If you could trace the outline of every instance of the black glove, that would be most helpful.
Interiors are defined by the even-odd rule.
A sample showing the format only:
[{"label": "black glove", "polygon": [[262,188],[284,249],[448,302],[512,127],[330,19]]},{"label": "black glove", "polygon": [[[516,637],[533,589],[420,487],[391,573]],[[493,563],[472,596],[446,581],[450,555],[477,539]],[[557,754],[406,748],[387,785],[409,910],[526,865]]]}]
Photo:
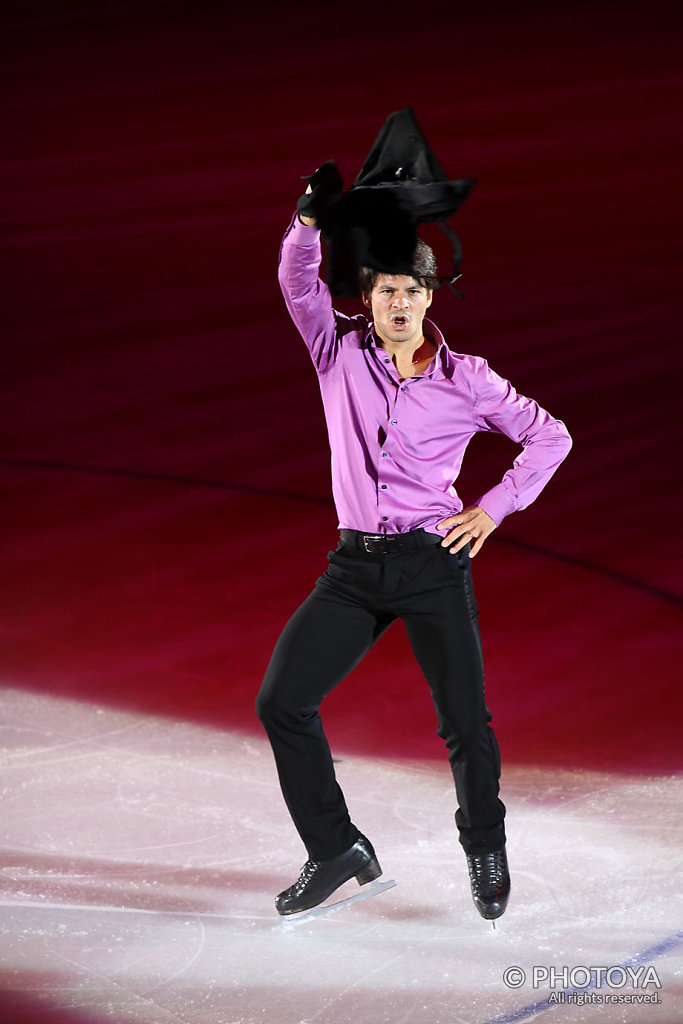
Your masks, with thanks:
[{"label": "black glove", "polygon": [[338,167],[334,161],[326,161],[316,171],[313,175],[304,178],[311,187],[312,191],[301,196],[297,203],[297,212],[302,216],[314,218],[319,228],[324,231],[330,225],[333,215],[333,211],[342,195],[343,183]]}]

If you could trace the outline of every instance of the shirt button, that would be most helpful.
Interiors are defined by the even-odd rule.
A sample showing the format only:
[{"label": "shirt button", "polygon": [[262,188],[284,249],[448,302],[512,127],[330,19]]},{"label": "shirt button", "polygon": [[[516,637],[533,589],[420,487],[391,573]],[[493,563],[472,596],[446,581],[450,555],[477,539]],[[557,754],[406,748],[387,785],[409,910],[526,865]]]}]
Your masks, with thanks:
[{"label": "shirt button", "polygon": [[381,489],[387,489],[387,485],[386,484],[382,484],[384,485],[381,485]]},{"label": "shirt button", "polygon": [[382,518],[384,522],[388,521],[388,517],[387,516],[383,516]]},{"label": "shirt button", "polygon": [[396,419],[392,419],[391,422],[392,425],[396,425],[397,424],[397,420]]},{"label": "shirt button", "polygon": [[406,390],[406,388],[405,387],[401,387],[400,390],[401,392],[405,392]]},{"label": "shirt button", "polygon": [[388,457],[388,453],[386,452],[382,452],[382,457]]},{"label": "shirt button", "polygon": [[392,361],[388,358],[387,358],[383,361],[388,364],[389,363]]}]

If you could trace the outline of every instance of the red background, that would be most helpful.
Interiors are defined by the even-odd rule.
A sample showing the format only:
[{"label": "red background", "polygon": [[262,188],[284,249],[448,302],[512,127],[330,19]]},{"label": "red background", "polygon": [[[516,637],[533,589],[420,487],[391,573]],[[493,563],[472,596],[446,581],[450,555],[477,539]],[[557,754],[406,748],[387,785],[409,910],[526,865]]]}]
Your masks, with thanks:
[{"label": "red background", "polygon": [[[680,37],[676,4],[615,2],[353,5],[224,6],[166,3],[12,3],[5,6],[2,204],[6,223],[2,244],[4,308],[1,542],[3,684],[260,733],[252,703],[278,631],[314,582],[335,539],[326,438],[314,371],[282,304],[275,277],[278,245],[306,176],[324,159],[335,158],[350,185],[388,112],[410,104],[448,175],[479,180],[454,222],[464,246],[464,303],[443,291],[432,312],[454,349],[486,355],[493,367],[568,423],[576,445],[537,504],[503,522],[475,563],[491,704],[505,762],[667,773],[680,767],[680,373]],[[397,625],[328,702],[327,723],[335,748],[380,755],[443,758],[427,690]],[[503,438],[479,437],[471,445],[459,490],[466,503],[497,481],[516,452]]]}]

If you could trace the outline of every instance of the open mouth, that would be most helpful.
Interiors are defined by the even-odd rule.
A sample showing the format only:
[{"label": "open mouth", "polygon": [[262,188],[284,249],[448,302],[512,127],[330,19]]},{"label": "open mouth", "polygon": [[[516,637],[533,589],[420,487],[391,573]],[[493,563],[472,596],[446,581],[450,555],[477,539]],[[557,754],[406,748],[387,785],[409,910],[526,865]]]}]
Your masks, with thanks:
[{"label": "open mouth", "polygon": [[405,316],[393,316],[392,319],[392,325],[397,328],[401,328],[406,326],[408,322],[408,318]]}]

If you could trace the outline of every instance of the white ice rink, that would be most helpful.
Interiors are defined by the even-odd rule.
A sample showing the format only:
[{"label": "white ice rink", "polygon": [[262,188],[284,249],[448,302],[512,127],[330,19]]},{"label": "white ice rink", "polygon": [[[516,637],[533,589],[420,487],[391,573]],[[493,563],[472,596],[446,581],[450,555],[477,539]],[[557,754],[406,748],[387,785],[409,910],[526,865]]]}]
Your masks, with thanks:
[{"label": "white ice rink", "polygon": [[[683,1019],[683,902],[681,884],[681,778],[619,776],[506,766],[502,794],[508,808],[508,845],[513,887],[509,908],[496,931],[478,916],[471,901],[465,863],[453,826],[454,796],[447,763],[375,761],[338,752],[338,774],[356,823],[372,840],[391,888],[316,916],[281,920],[274,911],[273,895],[293,881],[306,857],[282,803],[270,750],[264,739],[7,689],[2,692],[1,953],[4,1024],[37,1007],[35,1019],[127,1024],[509,1024],[519,1021],[669,1024]],[[332,900],[366,893],[351,880]]]}]

